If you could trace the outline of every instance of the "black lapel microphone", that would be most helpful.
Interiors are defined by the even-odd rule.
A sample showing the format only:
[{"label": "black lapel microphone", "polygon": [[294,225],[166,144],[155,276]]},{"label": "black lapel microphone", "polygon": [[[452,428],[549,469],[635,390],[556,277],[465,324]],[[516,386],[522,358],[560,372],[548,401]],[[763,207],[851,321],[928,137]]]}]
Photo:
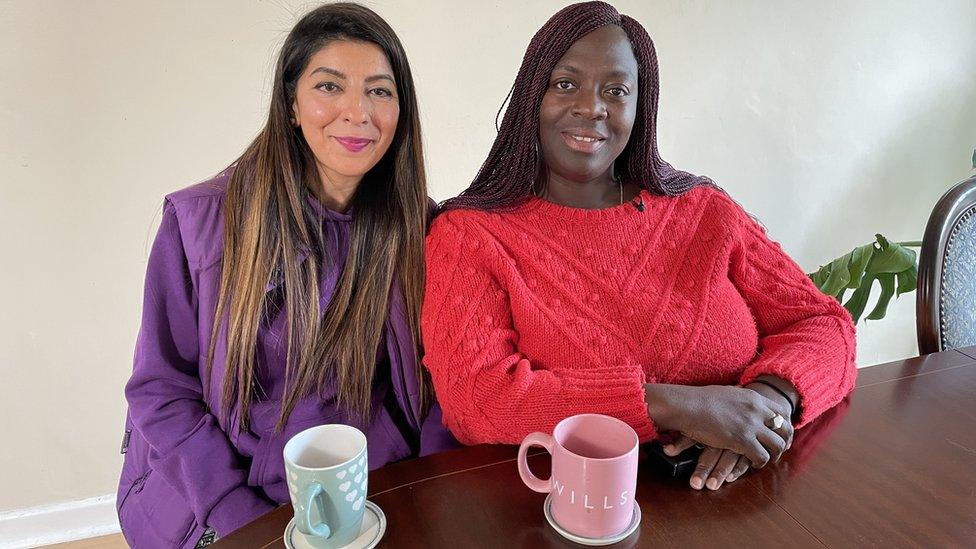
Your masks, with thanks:
[{"label": "black lapel microphone", "polygon": [[639,194],[636,198],[631,201],[631,205],[635,207],[638,212],[644,212],[645,208],[642,197]]}]

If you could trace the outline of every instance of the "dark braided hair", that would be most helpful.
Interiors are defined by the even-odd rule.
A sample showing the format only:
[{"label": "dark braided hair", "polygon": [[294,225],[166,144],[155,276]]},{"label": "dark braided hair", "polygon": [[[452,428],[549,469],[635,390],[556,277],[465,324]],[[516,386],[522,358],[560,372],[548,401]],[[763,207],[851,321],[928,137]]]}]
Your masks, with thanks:
[{"label": "dark braided hair", "polygon": [[533,187],[544,168],[538,142],[540,105],[548,88],[551,73],[558,61],[575,42],[585,35],[607,25],[619,25],[628,36],[638,65],[638,107],[634,125],[628,144],[615,162],[615,173],[623,183],[631,183],[659,195],[679,195],[698,185],[711,183],[711,179],[675,169],[659,156],[656,134],[659,82],[658,64],[653,42],[641,24],[604,2],[593,1],[570,5],[558,12],[532,37],[510,94],[510,101],[500,128],[488,156],[471,185],[457,197],[445,201],[441,206],[441,211],[460,208],[487,210],[507,209],[516,206],[531,195]]}]

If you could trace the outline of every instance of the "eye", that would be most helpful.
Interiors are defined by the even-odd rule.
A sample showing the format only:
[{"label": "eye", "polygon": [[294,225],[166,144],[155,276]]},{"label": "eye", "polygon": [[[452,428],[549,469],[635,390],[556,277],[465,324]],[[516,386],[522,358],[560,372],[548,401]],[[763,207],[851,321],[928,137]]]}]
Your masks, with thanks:
[{"label": "eye", "polygon": [[328,93],[332,93],[342,90],[339,86],[333,82],[327,81],[316,85],[315,88],[324,91]]},{"label": "eye", "polygon": [[624,87],[618,87],[613,87],[607,90],[607,91],[611,96],[620,98],[628,96],[630,93],[628,89]]},{"label": "eye", "polygon": [[380,87],[381,88],[374,88],[368,91],[375,95],[380,97],[389,98],[394,96],[393,92],[389,89]]},{"label": "eye", "polygon": [[567,80],[559,80],[553,84],[555,88],[561,91],[567,91],[571,90],[576,87],[573,83]]}]

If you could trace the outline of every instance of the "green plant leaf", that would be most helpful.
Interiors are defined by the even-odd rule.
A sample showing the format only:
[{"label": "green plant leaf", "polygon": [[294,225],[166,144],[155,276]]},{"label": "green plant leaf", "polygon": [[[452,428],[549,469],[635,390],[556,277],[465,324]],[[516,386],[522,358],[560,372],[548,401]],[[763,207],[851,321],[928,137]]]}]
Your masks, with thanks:
[{"label": "green plant leaf", "polygon": [[861,285],[853,293],[844,306],[852,316],[854,324],[857,324],[866,306],[868,299],[875,277],[874,275],[866,275],[862,280]]},{"label": "green plant leaf", "polygon": [[915,251],[895,243],[891,243],[881,235],[877,234],[876,236],[879,246],[875,251],[867,265],[866,270],[870,274],[891,273],[898,273],[909,269],[915,265],[916,256]]},{"label": "green plant leaf", "polygon": [[900,294],[911,292],[917,288],[917,266],[913,265],[911,269],[897,273],[897,280],[898,280],[896,297],[902,295]]},{"label": "green plant leaf", "polygon": [[849,281],[849,272],[848,268],[849,254],[838,258],[831,262],[829,266],[829,275],[821,290],[828,295],[833,296],[837,295],[841,289],[845,288]]},{"label": "green plant leaf", "polygon": [[849,265],[848,269],[849,275],[849,281],[846,287],[850,289],[855,289],[859,287],[865,270],[874,252],[874,244],[872,243],[854,249],[849,256]]},{"label": "green plant leaf", "polygon": [[[859,322],[866,308],[875,280],[879,281],[882,290],[877,303],[865,319],[876,320],[883,318],[886,314],[889,303],[892,298],[915,289],[917,282],[917,255],[915,251],[898,243],[891,242],[880,234],[875,234],[875,242],[861,246],[821,267],[814,273],[808,275],[814,283],[822,292],[835,298],[851,313],[855,323]],[[848,289],[854,290],[845,303],[844,298]]]},{"label": "green plant leaf", "polygon": [[829,274],[829,263],[828,265],[822,266],[815,273],[808,275],[817,287],[822,290],[827,279]]},{"label": "green plant leaf", "polygon": [[885,317],[887,307],[895,292],[895,281],[896,275],[892,273],[884,273],[877,276],[881,287],[881,293],[877,302],[874,308],[866,318],[868,320],[879,320]]}]

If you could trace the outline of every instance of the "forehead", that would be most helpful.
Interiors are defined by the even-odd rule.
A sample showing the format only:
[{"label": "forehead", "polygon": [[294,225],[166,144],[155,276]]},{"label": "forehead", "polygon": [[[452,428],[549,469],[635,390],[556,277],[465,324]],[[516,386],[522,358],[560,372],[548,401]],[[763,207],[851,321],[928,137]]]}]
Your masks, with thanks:
[{"label": "forehead", "polygon": [[638,67],[630,42],[624,30],[616,25],[607,25],[589,33],[578,39],[560,59],[556,65],[570,65],[579,70],[588,71],[623,71],[636,76]]},{"label": "forehead", "polygon": [[392,74],[390,63],[382,49],[374,43],[362,41],[342,40],[335,40],[326,44],[311,56],[304,72],[306,74],[320,67],[325,67],[337,70],[348,75],[357,75]]}]

